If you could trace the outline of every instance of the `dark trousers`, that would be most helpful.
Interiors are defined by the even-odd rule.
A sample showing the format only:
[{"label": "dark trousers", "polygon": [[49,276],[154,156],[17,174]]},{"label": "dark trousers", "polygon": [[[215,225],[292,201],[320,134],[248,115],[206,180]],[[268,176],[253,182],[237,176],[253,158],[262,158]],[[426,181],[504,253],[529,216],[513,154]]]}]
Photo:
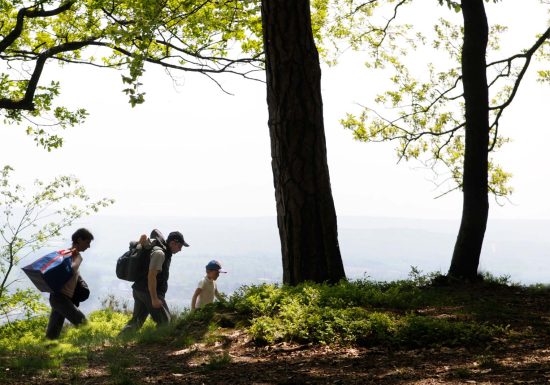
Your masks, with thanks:
[{"label": "dark trousers", "polygon": [[59,338],[65,319],[68,319],[72,324],[77,325],[86,322],[86,317],[78,308],[79,303],[74,301],[65,295],[60,293],[51,293],[49,300],[52,310],[50,315],[46,333],[46,337],[49,339],[55,339]]},{"label": "dark trousers", "polygon": [[171,317],[168,307],[163,295],[158,295],[158,296],[162,303],[162,307],[157,309],[153,308],[149,292],[133,289],[134,307],[132,317],[122,331],[123,332],[140,329],[149,314],[157,325],[168,323],[170,321]]}]

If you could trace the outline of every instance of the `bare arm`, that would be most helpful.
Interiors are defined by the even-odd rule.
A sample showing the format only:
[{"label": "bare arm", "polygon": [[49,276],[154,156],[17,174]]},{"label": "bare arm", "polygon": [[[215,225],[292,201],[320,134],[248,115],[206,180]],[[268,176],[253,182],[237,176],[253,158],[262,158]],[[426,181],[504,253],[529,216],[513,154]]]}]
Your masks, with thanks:
[{"label": "bare arm", "polygon": [[162,303],[159,299],[157,295],[157,277],[158,271],[156,270],[149,270],[148,275],[148,287],[150,295],[153,308],[160,308],[162,307]]},{"label": "bare arm", "polygon": [[198,297],[200,294],[202,290],[201,288],[197,288],[194,293],[192,298],[191,305],[191,309],[194,310],[195,310],[196,306],[196,302]]}]

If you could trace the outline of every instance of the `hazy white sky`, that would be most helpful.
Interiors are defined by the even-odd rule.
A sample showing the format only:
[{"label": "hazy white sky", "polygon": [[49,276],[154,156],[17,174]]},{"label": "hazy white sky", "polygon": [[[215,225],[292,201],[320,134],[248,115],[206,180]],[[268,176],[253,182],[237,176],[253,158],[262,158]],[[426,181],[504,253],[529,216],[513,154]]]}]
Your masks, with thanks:
[{"label": "hazy white sky", "polygon": [[[2,126],[0,163],[13,165],[19,182],[31,182],[34,178],[47,179],[60,174],[76,174],[93,196],[115,198],[117,204],[103,213],[121,215],[230,216],[258,216],[275,215],[275,208],[264,85],[226,75],[219,79],[235,96],[224,95],[212,82],[197,74],[177,74],[180,84],[177,88],[161,68],[148,68],[145,78],[146,103],[132,109],[121,91],[120,73],[75,65],[62,68],[48,67],[43,82],[51,78],[62,80],[62,102],[67,105],[87,108],[90,114],[85,124],[64,132],[65,144],[63,148],[49,153],[34,146],[22,128]],[[362,53],[347,53],[336,68],[323,68],[323,93],[328,154],[335,205],[339,215],[353,215],[430,218],[458,218],[461,211],[461,195],[457,192],[437,200],[430,173],[418,169],[418,163],[397,164],[392,144],[366,144],[353,141],[352,136],[339,125],[338,121],[346,112],[355,110],[355,103],[370,103],[374,95],[383,90],[380,75],[364,68]],[[534,67],[522,86],[514,104],[505,114],[501,126],[502,133],[514,140],[502,149],[498,156],[505,169],[514,173],[512,203],[500,208],[492,202],[491,218],[550,219],[548,195],[550,175],[547,146],[550,141],[549,105],[550,87],[535,83]],[[532,44],[534,35],[543,31],[549,24],[548,6],[542,6],[536,1],[508,1],[489,6],[489,21],[508,25],[511,29],[502,40],[503,47],[527,47]],[[426,8],[414,7],[409,14],[413,22],[429,23],[442,8],[432,5]]]}]

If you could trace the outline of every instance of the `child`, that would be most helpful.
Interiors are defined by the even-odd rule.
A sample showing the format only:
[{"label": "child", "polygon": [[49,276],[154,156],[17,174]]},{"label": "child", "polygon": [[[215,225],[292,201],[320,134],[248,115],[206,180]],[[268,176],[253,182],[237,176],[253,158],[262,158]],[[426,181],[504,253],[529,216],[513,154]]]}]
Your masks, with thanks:
[{"label": "child", "polygon": [[215,297],[219,300],[223,299],[222,295],[218,291],[216,285],[216,281],[220,273],[225,273],[225,271],[221,271],[221,264],[215,260],[211,260],[206,266],[206,275],[203,279],[199,281],[198,286],[192,298],[191,305],[192,310],[203,307],[205,305],[213,302]]}]

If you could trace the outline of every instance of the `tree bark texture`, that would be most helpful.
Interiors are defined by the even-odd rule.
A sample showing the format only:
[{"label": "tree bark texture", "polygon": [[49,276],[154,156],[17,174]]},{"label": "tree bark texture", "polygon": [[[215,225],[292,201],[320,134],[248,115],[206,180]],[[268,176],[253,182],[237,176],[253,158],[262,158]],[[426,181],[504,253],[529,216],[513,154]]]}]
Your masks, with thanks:
[{"label": "tree bark texture", "polygon": [[462,218],[449,272],[450,276],[463,279],[476,280],[481,250],[488,218],[489,205],[488,198],[488,160],[489,138],[489,101],[486,68],[486,50],[488,38],[488,24],[484,6],[484,0],[461,0],[464,23],[464,41],[462,51],[462,66],[465,108],[465,150],[463,180],[463,207]]},{"label": "tree bark texture", "polygon": [[266,60],[267,100],[269,116],[268,126],[270,131],[272,160],[278,225],[281,242],[284,283],[294,285],[304,281],[325,282],[334,283],[345,277],[338,241],[336,214],[331,189],[327,159],[321,90],[321,73],[318,53],[313,39],[309,0],[262,0],[262,19]]}]

